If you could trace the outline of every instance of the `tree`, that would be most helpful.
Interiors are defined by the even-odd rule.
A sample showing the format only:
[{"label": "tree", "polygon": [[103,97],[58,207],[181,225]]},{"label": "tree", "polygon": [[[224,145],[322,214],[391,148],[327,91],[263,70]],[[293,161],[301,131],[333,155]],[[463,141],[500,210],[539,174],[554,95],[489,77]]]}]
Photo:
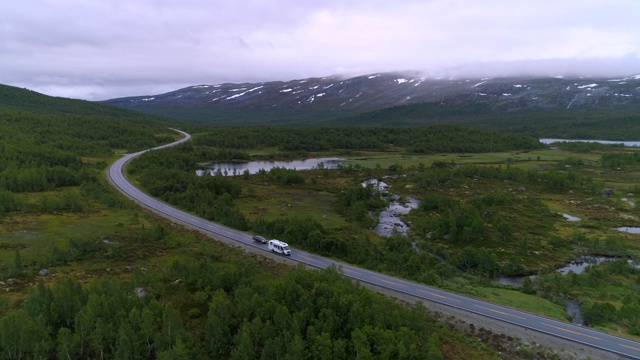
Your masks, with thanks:
[{"label": "tree", "polygon": [[19,250],[15,250],[14,261],[14,265],[11,271],[11,277],[16,277],[22,275],[24,271],[23,263],[22,262],[21,255]]},{"label": "tree", "polygon": [[207,317],[206,330],[206,342],[210,354],[217,356],[228,353],[230,342],[231,344],[231,329],[234,313],[230,298],[224,290],[218,289],[213,295],[209,305],[209,309]]},{"label": "tree", "polygon": [[189,360],[193,358],[189,353],[186,346],[180,336],[176,341],[175,345],[171,347],[171,349],[158,353],[158,360]]},{"label": "tree", "polygon": [[42,317],[31,318],[25,310],[19,310],[8,315],[0,321],[0,349],[6,358],[10,359],[31,358],[45,358],[50,357],[50,352],[53,346],[50,337],[50,330]]},{"label": "tree", "polygon": [[426,358],[430,360],[444,360],[444,356],[442,352],[442,346],[440,342],[439,336],[434,334],[429,338],[428,345],[428,353]]}]

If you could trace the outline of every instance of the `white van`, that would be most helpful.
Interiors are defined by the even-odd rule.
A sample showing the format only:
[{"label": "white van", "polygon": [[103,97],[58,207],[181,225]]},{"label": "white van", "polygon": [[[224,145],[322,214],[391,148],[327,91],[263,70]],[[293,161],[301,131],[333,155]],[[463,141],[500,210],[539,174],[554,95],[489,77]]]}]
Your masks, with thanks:
[{"label": "white van", "polygon": [[287,243],[274,239],[268,241],[268,248],[273,252],[289,256],[291,253]]}]

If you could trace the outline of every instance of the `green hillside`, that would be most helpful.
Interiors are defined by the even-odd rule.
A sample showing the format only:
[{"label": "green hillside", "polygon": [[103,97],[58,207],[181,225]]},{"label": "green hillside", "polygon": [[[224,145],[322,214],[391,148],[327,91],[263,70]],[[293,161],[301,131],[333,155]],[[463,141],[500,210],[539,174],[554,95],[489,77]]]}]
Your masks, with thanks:
[{"label": "green hillside", "polygon": [[507,132],[534,134],[539,137],[565,138],[572,139],[633,140],[640,139],[640,107],[633,105],[622,106],[615,108],[588,108],[565,110],[523,110],[511,112],[504,108],[487,104],[466,104],[461,102],[448,104],[432,103],[413,104],[388,108],[324,122],[323,125],[339,126],[347,124],[351,126],[417,126],[451,124],[472,127],[480,127]]}]

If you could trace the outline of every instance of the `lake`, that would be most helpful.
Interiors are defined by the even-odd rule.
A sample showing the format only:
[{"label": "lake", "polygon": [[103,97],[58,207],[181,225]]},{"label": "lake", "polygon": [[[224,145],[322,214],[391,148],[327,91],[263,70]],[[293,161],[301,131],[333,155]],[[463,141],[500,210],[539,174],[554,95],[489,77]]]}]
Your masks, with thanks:
[{"label": "lake", "polygon": [[551,144],[557,142],[594,142],[604,144],[614,145],[618,144],[622,144],[629,147],[636,147],[640,146],[640,141],[618,141],[596,140],[588,140],[566,139],[542,138],[538,140],[544,144]]},{"label": "lake", "polygon": [[312,159],[285,161],[264,161],[242,162],[229,162],[215,163],[208,165],[203,169],[197,170],[196,172],[200,177],[206,173],[214,175],[219,173],[226,176],[231,176],[242,175],[247,169],[250,174],[256,174],[261,170],[268,171],[276,167],[297,170],[307,170],[321,168],[330,169],[334,169],[346,162],[346,160],[339,158],[312,158]]}]

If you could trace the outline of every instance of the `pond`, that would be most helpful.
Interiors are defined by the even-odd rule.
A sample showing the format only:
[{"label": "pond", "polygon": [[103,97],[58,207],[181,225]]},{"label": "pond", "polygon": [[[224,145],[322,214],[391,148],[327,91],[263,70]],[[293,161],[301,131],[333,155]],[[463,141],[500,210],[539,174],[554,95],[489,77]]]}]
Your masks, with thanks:
[{"label": "pond", "polygon": [[196,175],[201,176],[208,172],[211,175],[220,174],[226,176],[232,176],[241,175],[247,170],[252,174],[257,174],[260,170],[269,171],[275,167],[298,170],[307,170],[320,168],[329,169],[334,169],[347,162],[345,159],[337,158],[312,158],[312,159],[285,161],[264,161],[242,162],[230,162],[214,163],[207,166],[203,169],[196,170]]},{"label": "pond", "polygon": [[542,138],[538,140],[544,144],[550,144],[558,142],[594,142],[603,144],[614,145],[621,144],[628,147],[636,147],[640,146],[640,141],[618,141],[596,140],[589,140],[567,139]]},{"label": "pond", "polygon": [[617,227],[616,230],[633,234],[640,234],[640,228],[638,227]]},{"label": "pond", "polygon": [[[572,261],[563,267],[555,270],[564,275],[572,272],[579,274],[585,271],[587,267],[605,262],[618,260],[619,258],[603,256],[581,256],[576,261]],[[565,303],[565,310],[573,323],[581,325],[586,325],[582,317],[581,309],[581,305],[578,301],[571,299],[567,299]],[[518,287],[522,287],[526,277],[502,277],[497,280],[502,284]],[[629,265],[638,268],[638,264],[632,260],[628,260]],[[529,278],[534,279],[537,275],[530,275]]]},{"label": "pond", "polygon": [[[568,274],[569,272],[573,272],[577,274],[584,272],[587,267],[591,265],[596,265],[605,262],[619,260],[615,257],[603,256],[580,256],[579,258],[566,264],[566,265],[560,268],[556,269],[556,271],[564,275]],[[502,277],[498,278],[498,282],[505,285],[518,286],[518,287],[523,285],[526,276],[516,276],[514,277]],[[537,275],[530,275],[529,278],[534,279]]]},{"label": "pond", "polygon": [[570,222],[574,222],[581,221],[581,218],[564,213],[560,213],[566,220]]}]

